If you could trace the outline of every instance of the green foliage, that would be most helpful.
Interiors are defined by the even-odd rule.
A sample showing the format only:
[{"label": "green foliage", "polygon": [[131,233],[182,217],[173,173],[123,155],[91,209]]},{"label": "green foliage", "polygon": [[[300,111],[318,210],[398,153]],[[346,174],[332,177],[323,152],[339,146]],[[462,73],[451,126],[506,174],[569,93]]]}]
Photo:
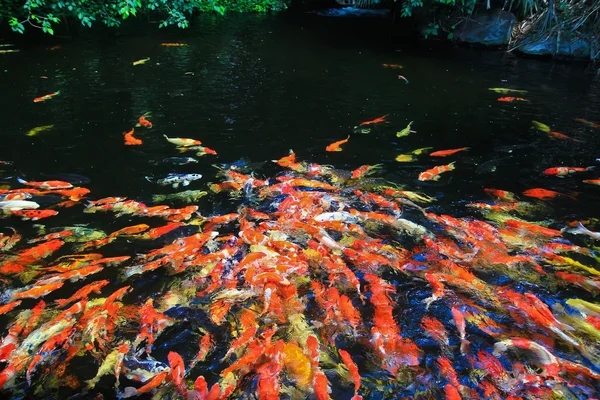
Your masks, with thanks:
[{"label": "green foliage", "polygon": [[189,25],[189,18],[196,12],[215,12],[223,16],[228,11],[251,12],[266,12],[280,9],[285,5],[283,0],[32,0],[20,1],[0,0],[0,19],[6,18],[13,31],[23,33],[27,26],[38,28],[49,34],[54,34],[53,26],[59,23],[61,17],[77,19],[83,26],[90,27],[97,22],[110,27],[117,27],[126,19],[130,17],[136,17],[141,13],[153,12],[163,17],[159,27],[175,26],[186,29]]}]

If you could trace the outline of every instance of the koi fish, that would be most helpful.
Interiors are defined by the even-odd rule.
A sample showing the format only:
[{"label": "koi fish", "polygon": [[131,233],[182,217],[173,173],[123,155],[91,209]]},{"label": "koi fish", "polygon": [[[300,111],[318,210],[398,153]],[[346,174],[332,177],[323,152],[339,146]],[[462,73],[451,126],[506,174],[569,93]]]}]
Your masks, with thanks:
[{"label": "koi fish", "polygon": [[468,150],[470,148],[468,147],[465,147],[461,148],[446,150],[437,151],[430,154],[430,156],[435,157],[445,157],[459,152]]},{"label": "koi fish", "polygon": [[177,145],[175,146],[183,147],[198,146],[202,144],[202,142],[201,141],[187,138],[170,138],[165,135],[163,135],[166,140],[171,143]]},{"label": "koi fish", "polygon": [[74,186],[69,182],[53,180],[54,181],[42,181],[38,182],[30,181],[26,181],[20,178],[18,178],[19,183],[28,186],[40,189],[48,190],[65,189],[70,189]]},{"label": "koi fish", "polygon": [[157,181],[158,184],[163,186],[172,185],[173,188],[178,188],[180,184],[185,187],[189,185],[192,182],[198,180],[202,178],[202,174],[179,174],[171,173],[164,178]]},{"label": "koi fish", "polygon": [[60,94],[60,89],[59,91],[39,97],[35,98],[33,101],[37,103],[38,102],[43,102],[47,100],[51,99],[56,96]]},{"label": "koi fish", "polygon": [[528,102],[529,100],[523,98],[517,97],[502,97],[497,99],[497,101],[502,102],[506,102],[521,101]]},{"label": "koi fish", "polygon": [[5,201],[0,201],[0,210],[18,210],[31,209],[35,209],[39,208],[39,204],[35,202],[30,201],[18,200],[7,200]]},{"label": "koi fish", "polygon": [[578,227],[569,231],[570,233],[575,234],[580,234],[588,236],[596,240],[600,240],[600,232],[595,232],[591,231],[584,226],[581,222],[578,222]]},{"label": "koi fish", "polygon": [[454,162],[447,165],[437,166],[431,169],[425,171],[419,174],[418,181],[426,181],[430,180],[437,181],[440,179],[440,174],[450,171],[454,170],[455,168]]},{"label": "koi fish", "polygon": [[554,191],[541,188],[532,188],[534,189],[529,189],[523,192],[522,194],[529,197],[537,198],[543,200],[547,200],[555,198],[558,196],[564,196],[572,198],[575,201],[577,193],[570,194],[566,194]]},{"label": "koi fish", "polygon": [[597,124],[590,121],[586,120],[582,118],[575,118],[575,121],[582,123],[589,127],[596,129],[600,128],[600,124]]},{"label": "koi fish", "polygon": [[347,143],[349,140],[350,136],[348,136],[347,139],[341,140],[333,143],[327,146],[326,149],[327,152],[339,152],[343,150],[339,147],[343,144]]},{"label": "koi fish", "polygon": [[0,50],[0,54],[2,54],[15,53],[21,51],[18,49],[6,49],[4,50]]},{"label": "koi fish", "polygon": [[356,169],[352,172],[352,177],[353,179],[357,179],[374,173],[378,170],[382,168],[383,164],[377,164],[375,165],[365,165]]},{"label": "koi fish", "polygon": [[389,64],[385,63],[381,65],[385,68],[398,69],[402,69],[403,67],[402,65],[394,64]]},{"label": "koi fish", "polygon": [[569,136],[558,132],[552,131],[547,133],[549,134],[549,135],[560,139],[567,140],[571,140],[575,142],[582,142],[581,140],[572,138]]},{"label": "koi fish", "polygon": [[514,193],[508,191],[489,188],[484,188],[484,191],[489,195],[495,198],[506,201],[515,201],[516,199]]},{"label": "koi fish", "polygon": [[594,170],[596,166],[591,166],[586,168],[572,167],[559,167],[549,168],[542,172],[546,175],[553,175],[562,178],[569,175],[578,172],[582,172]]},{"label": "koi fish", "polygon": [[149,60],[150,62],[150,58],[144,58],[146,59],[141,59],[133,62],[134,67],[135,66],[144,64],[148,62]]},{"label": "koi fish", "polygon": [[184,47],[188,46],[187,44],[183,43],[161,43],[161,46],[166,47]]},{"label": "koi fish", "polygon": [[138,139],[133,136],[134,130],[134,128],[132,128],[132,130],[124,134],[125,145],[140,145],[143,143],[142,140]]},{"label": "koi fish", "polygon": [[358,126],[361,126],[373,124],[385,122],[388,115],[384,115],[384,116],[376,118],[375,119],[363,122]]},{"label": "koi fish", "polygon": [[411,131],[411,126],[414,121],[411,121],[407,126],[407,127],[396,133],[396,136],[399,137],[404,137],[409,135],[412,133],[416,133],[416,131],[412,130]]},{"label": "koi fish", "polygon": [[522,90],[506,88],[490,88],[487,90],[493,91],[497,93],[504,94],[508,94],[513,93],[524,94],[528,92],[526,90]]},{"label": "koi fish", "polygon": [[145,118],[148,117],[152,114],[148,113],[146,113],[139,117],[138,124],[136,124],[136,127],[143,127],[152,128],[153,124]]},{"label": "koi fish", "polygon": [[35,221],[46,218],[54,216],[58,214],[58,212],[53,210],[10,210],[11,214],[22,217],[23,220],[30,220]]},{"label": "koi fish", "polygon": [[404,76],[402,75],[398,75],[398,79],[404,80],[403,81],[407,84],[409,84],[409,80]]},{"label": "koi fish", "polygon": [[600,185],[600,179],[593,179],[589,180],[583,180],[584,183],[596,185]]},{"label": "koi fish", "polygon": [[36,136],[37,134],[53,128],[55,126],[53,125],[47,125],[43,126],[39,126],[32,129],[25,135],[31,137],[33,136]]}]

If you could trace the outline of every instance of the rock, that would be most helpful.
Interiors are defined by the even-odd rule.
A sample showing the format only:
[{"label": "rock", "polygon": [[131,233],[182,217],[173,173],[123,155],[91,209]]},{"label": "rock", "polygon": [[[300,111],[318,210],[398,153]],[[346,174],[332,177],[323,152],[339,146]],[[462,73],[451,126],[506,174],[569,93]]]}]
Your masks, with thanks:
[{"label": "rock", "polygon": [[498,10],[493,10],[480,13],[473,18],[467,20],[463,25],[456,29],[454,36],[457,40],[464,42],[482,44],[488,46],[493,46],[508,45],[516,19],[515,15],[509,12]]},{"label": "rock", "polygon": [[589,42],[582,39],[578,39],[570,40],[566,38],[561,38],[558,44],[556,36],[555,36],[550,38],[538,39],[529,38],[524,40],[523,44],[516,49],[523,54],[541,56],[551,56],[567,58],[589,59],[591,50]]}]

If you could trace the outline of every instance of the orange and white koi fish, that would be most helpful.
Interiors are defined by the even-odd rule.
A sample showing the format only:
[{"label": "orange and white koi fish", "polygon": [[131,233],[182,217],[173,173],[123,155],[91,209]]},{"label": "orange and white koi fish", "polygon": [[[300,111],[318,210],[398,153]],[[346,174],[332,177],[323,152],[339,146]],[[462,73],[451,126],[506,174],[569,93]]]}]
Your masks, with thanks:
[{"label": "orange and white koi fish", "polygon": [[445,157],[459,152],[468,150],[470,148],[468,147],[462,147],[464,148],[451,149],[447,150],[443,150],[430,153],[430,156],[435,157]]},{"label": "orange and white koi fish", "polygon": [[143,143],[141,139],[136,138],[133,136],[134,132],[134,128],[132,128],[132,130],[124,134],[125,145],[140,145]]},{"label": "orange and white koi fish", "polygon": [[386,120],[387,115],[384,115],[384,116],[376,118],[372,120],[366,121],[361,123],[360,126],[368,125],[373,124],[385,122]]},{"label": "orange and white koi fish", "polygon": [[497,99],[500,102],[506,102],[521,101],[528,102],[529,100],[523,98],[517,97],[502,97]]},{"label": "orange and white koi fish", "polygon": [[198,140],[187,138],[170,138],[165,135],[163,135],[166,140],[171,143],[177,145],[175,146],[183,147],[198,146],[202,144],[202,142]]},{"label": "orange and white koi fish", "polygon": [[550,175],[557,176],[561,178],[577,172],[581,172],[590,171],[596,168],[593,166],[585,168],[577,167],[555,167],[546,169],[543,173],[546,175]]},{"label": "orange and white koi fish", "polygon": [[64,189],[70,189],[74,186],[68,182],[53,180],[54,181],[39,181],[41,182],[26,181],[20,178],[18,178],[19,183],[36,188],[41,189],[47,190]]},{"label": "orange and white koi fish", "polygon": [[584,183],[596,185],[600,185],[600,179],[592,179],[588,180],[583,180]]},{"label": "orange and white koi fish", "polygon": [[33,101],[37,103],[38,102],[43,102],[47,100],[51,99],[56,96],[60,94],[60,89],[59,91],[39,97],[35,98]]},{"label": "orange and white koi fish", "polygon": [[440,179],[440,174],[446,172],[451,171],[455,169],[454,162],[447,165],[437,166],[431,169],[425,171],[419,174],[418,181],[426,181],[431,180],[436,181]]},{"label": "orange and white koi fish", "polygon": [[343,150],[339,147],[343,144],[347,143],[349,140],[350,136],[349,135],[346,139],[335,142],[327,146],[326,149],[327,152],[339,152]]},{"label": "orange and white koi fish", "polygon": [[383,164],[378,164],[374,165],[365,165],[358,168],[353,171],[352,172],[352,177],[353,179],[357,179],[364,176],[372,174],[383,166]]}]

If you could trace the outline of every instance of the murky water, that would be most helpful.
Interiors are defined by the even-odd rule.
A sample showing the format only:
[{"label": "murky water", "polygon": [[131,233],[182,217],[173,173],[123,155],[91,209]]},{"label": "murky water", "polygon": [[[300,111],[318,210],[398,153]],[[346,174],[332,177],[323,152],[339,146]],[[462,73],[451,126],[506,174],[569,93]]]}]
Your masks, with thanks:
[{"label": "murky water", "polygon": [[[208,16],[197,19],[187,31],[158,30],[153,26],[125,28],[119,33],[83,33],[80,37],[49,43],[22,43],[20,53],[0,55],[0,160],[14,161],[13,167],[3,167],[0,184],[16,186],[16,177],[38,181],[63,172],[89,177],[90,200],[119,195],[150,203],[153,194],[174,192],[171,188],[157,186],[154,181],[171,173],[201,173],[205,178],[190,185],[191,189],[206,189],[206,182],[215,182],[215,163],[230,163],[243,158],[252,163],[260,177],[273,175],[281,169],[271,162],[294,150],[298,159],[351,170],[365,164],[383,164],[383,178],[439,199],[430,210],[465,216],[465,203],[486,199],[483,188],[499,188],[519,193],[537,186],[565,193],[579,192],[577,199],[557,198],[542,218],[561,221],[598,217],[599,188],[581,182],[596,177],[594,172],[564,179],[542,175],[546,168],[558,166],[591,167],[599,156],[600,131],[575,121],[575,117],[600,122],[600,77],[592,66],[520,58],[500,52],[465,48],[433,48],[428,43],[391,43],[385,19],[358,23],[317,17],[234,16],[223,18]],[[87,222],[108,232],[139,222],[136,218],[81,213],[80,205],[40,222],[49,228]],[[198,164],[173,166],[161,160],[181,155],[163,136],[197,138],[219,154],[201,157]],[[175,349],[192,356],[197,343],[197,331],[168,331],[158,342],[152,356],[165,362],[168,351]],[[423,155],[411,163],[398,163],[394,157],[427,146],[437,150],[466,147],[470,149],[442,160]],[[199,201],[199,212],[206,216],[235,211],[238,201],[209,195]],[[154,128],[135,130],[144,146],[123,146],[123,135],[148,111]],[[423,170],[455,160],[456,170],[435,182],[421,182],[416,179]],[[498,102],[499,94],[487,90],[498,86],[525,90],[526,101]],[[169,279],[159,274],[148,280],[135,280],[135,296],[157,290]],[[147,244],[118,243],[101,252],[107,256],[149,251]],[[531,127],[534,119],[578,141],[558,139]],[[33,233],[32,223],[11,219],[1,220],[2,228],[13,227],[27,235]],[[387,123],[374,124],[368,134],[353,130],[358,124],[387,114]],[[342,152],[325,153],[325,146],[351,135]],[[89,356],[73,361],[93,376],[97,366]],[[217,367],[209,362],[203,364],[209,384],[216,382]],[[343,389],[334,377],[334,398],[351,398],[351,391]],[[401,139],[394,135],[412,121],[415,133]],[[198,328],[206,325],[205,314],[186,317]],[[45,102],[33,103],[34,98],[61,90],[59,95]],[[33,137],[26,135],[33,127],[55,125]],[[95,278],[112,280],[115,271],[107,269]],[[161,47],[164,42],[186,43],[186,47]],[[110,398],[110,380],[106,380],[103,391]],[[149,57],[147,64],[133,66],[132,62]],[[75,288],[56,292],[67,298]],[[399,64],[403,69],[385,68],[382,64]],[[408,323],[403,329],[416,329]],[[411,396],[409,389],[400,396]]]}]

